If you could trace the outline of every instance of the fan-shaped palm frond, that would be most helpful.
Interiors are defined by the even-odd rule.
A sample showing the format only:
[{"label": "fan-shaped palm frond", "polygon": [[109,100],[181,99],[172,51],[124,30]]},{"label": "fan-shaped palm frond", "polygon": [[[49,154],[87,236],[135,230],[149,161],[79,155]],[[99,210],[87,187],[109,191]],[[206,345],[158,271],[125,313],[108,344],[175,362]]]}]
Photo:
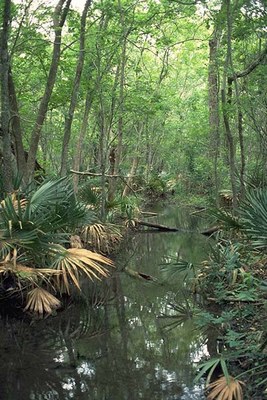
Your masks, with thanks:
[{"label": "fan-shaped palm frond", "polygon": [[40,287],[37,287],[28,292],[27,297],[27,301],[26,305],[24,309],[25,311],[29,311],[42,315],[46,313],[46,314],[50,314],[55,310],[61,306],[61,302],[54,296],[51,293],[44,289]]},{"label": "fan-shaped palm frond", "polygon": [[189,262],[183,260],[180,260],[168,263],[167,263],[161,267],[161,270],[166,279],[167,280],[171,282],[181,278],[181,274],[183,274],[184,279],[188,279],[186,278],[191,277],[193,278],[196,277],[196,265],[193,264]]},{"label": "fan-shaped palm frond", "polygon": [[120,233],[118,228],[114,225],[110,224],[105,224],[105,225],[98,223],[94,223],[96,224],[90,225],[85,227],[82,234],[83,236],[84,242],[90,246],[98,251],[106,254],[110,254],[114,248],[120,241],[122,237],[121,233]]},{"label": "fan-shaped palm frond", "polygon": [[[10,277],[14,280],[14,289],[28,290],[33,287],[40,286],[45,283],[46,287],[54,288],[53,284],[58,284],[60,290],[70,292],[70,284],[73,284],[80,289],[80,276],[84,275],[91,279],[99,279],[108,275],[107,266],[113,265],[111,261],[103,256],[81,248],[74,248],[66,250],[63,246],[69,244],[75,236],[75,229],[90,223],[92,214],[84,205],[76,201],[70,182],[66,177],[57,180],[49,181],[38,187],[35,191],[27,192],[22,195],[18,191],[6,197],[0,204],[0,277],[3,283]],[[49,313],[53,307],[53,302],[49,300],[49,296],[39,288],[30,292],[26,308],[41,313],[45,311]]]},{"label": "fan-shaped palm frond", "polygon": [[211,209],[209,210],[209,214],[214,217],[215,217],[218,222],[224,229],[233,230],[238,230],[241,228],[241,224],[239,218],[233,214],[230,210],[220,209],[222,208],[217,208],[215,209]]},{"label": "fan-shaped palm frond", "polygon": [[80,275],[83,274],[92,280],[95,279],[101,280],[101,277],[107,277],[109,273],[107,269],[102,264],[110,266],[113,266],[113,262],[109,259],[105,257],[100,254],[84,249],[74,248],[66,249],[58,247],[58,253],[54,262],[53,263],[52,267],[61,272],[61,273],[57,278],[57,283],[60,289],[61,290],[70,293],[70,281],[80,290]]},{"label": "fan-shaped palm frond", "polygon": [[210,391],[207,397],[208,400],[242,400],[243,398],[243,393],[242,386],[245,383],[239,380],[238,380],[231,376],[229,376],[228,381],[224,375],[208,385],[207,389]]},{"label": "fan-shaped palm frond", "polygon": [[247,193],[245,201],[241,204],[240,209],[241,218],[243,232],[251,238],[252,244],[255,248],[265,248],[267,245],[267,188],[263,189],[257,189]]},{"label": "fan-shaped palm frond", "polygon": [[26,194],[26,198],[21,199],[18,193],[6,197],[2,202],[2,206],[0,210],[0,231],[1,239],[11,246],[16,245],[40,254],[44,252],[51,242],[62,243],[67,241],[68,235],[68,231],[80,225],[85,219],[88,224],[87,212],[84,205],[80,204],[76,201],[68,180],[65,177],[55,181],[48,181],[37,189],[34,193]]},{"label": "fan-shaped palm frond", "polygon": [[183,304],[174,304],[170,303],[168,306],[170,308],[171,312],[170,314],[161,314],[158,318],[166,322],[163,327],[163,329],[168,330],[174,329],[175,328],[185,323],[189,320],[192,320],[193,316],[193,312],[192,308],[186,300]]}]

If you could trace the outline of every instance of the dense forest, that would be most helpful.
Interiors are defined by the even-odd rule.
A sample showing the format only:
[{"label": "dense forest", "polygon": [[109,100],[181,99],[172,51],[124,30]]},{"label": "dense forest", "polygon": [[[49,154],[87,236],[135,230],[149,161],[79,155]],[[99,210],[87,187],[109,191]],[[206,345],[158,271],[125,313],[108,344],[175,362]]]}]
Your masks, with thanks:
[{"label": "dense forest", "polygon": [[[215,199],[221,189],[232,189],[234,203],[250,179],[255,185],[266,173],[266,127],[265,118],[266,96],[264,88],[266,45],[266,5],[262,2],[241,1],[205,2],[156,1],[99,1],[74,3],[61,1],[55,4],[49,2],[27,1],[11,3],[2,1],[1,103],[2,107],[2,131],[3,183],[4,191],[11,191],[14,179],[19,176],[26,185],[39,174],[49,176],[64,176],[71,171],[88,172],[103,175],[120,175],[130,180],[133,176],[138,188],[152,183],[156,176],[180,193],[191,194],[208,194]],[[110,179],[105,198],[111,199],[115,193],[123,194],[124,185],[119,177]],[[74,183],[78,183],[80,175],[74,175]]]},{"label": "dense forest", "polygon": [[[267,6],[264,0],[35,0],[5,0],[0,3],[1,42],[0,65],[1,88],[0,151],[1,158],[0,173],[1,196],[0,221],[0,269],[1,281],[0,294],[22,291],[24,312],[50,314],[61,306],[63,294],[69,295],[74,287],[81,290],[81,275],[93,279],[106,278],[113,270],[112,252],[126,233],[119,226],[125,220],[124,229],[134,229],[149,222],[142,222],[142,210],[156,201],[190,205],[198,212],[206,212],[207,223],[213,226],[205,234],[213,234],[216,244],[207,261],[193,268],[186,260],[179,260],[175,268],[179,271],[193,270],[194,289],[212,303],[224,306],[220,318],[207,309],[198,314],[198,325],[207,325],[223,329],[224,343],[219,352],[201,365],[197,378],[206,377],[209,399],[242,400],[244,391],[247,399],[263,399],[266,394],[266,356],[267,334],[262,315],[266,315],[267,173]],[[218,368],[222,374],[212,379]]]}]

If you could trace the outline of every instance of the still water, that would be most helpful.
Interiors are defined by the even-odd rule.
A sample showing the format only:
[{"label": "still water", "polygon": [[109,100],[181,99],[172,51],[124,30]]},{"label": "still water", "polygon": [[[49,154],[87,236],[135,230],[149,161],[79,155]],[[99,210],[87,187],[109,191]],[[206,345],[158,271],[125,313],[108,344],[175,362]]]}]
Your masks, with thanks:
[{"label": "still water", "polygon": [[[151,221],[183,228],[186,232],[160,233],[140,233],[129,236],[116,260],[116,269],[111,278],[99,285],[85,284],[83,299],[70,304],[55,316],[36,321],[22,320],[2,316],[0,322],[0,399],[7,400],[138,400],[200,400],[204,398],[202,386],[193,383],[196,370],[196,362],[206,353],[205,340],[202,334],[196,329],[192,318],[177,317],[177,306],[186,311],[195,301],[185,288],[182,275],[170,274],[162,269],[164,262],[181,258],[194,263],[202,261],[207,255],[208,240],[196,232],[201,226],[201,220],[175,208],[169,208]],[[145,274],[150,280],[135,276],[137,272]]]}]

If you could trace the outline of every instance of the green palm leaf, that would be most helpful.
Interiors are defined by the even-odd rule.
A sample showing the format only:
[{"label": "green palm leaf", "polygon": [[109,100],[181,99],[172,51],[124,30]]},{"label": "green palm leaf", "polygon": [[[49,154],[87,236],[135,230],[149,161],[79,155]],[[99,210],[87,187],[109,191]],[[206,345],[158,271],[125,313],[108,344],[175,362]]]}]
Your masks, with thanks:
[{"label": "green palm leaf", "polygon": [[246,195],[245,201],[241,204],[240,211],[241,216],[242,230],[251,240],[252,245],[256,248],[263,248],[267,246],[267,189],[257,189],[250,192]]}]

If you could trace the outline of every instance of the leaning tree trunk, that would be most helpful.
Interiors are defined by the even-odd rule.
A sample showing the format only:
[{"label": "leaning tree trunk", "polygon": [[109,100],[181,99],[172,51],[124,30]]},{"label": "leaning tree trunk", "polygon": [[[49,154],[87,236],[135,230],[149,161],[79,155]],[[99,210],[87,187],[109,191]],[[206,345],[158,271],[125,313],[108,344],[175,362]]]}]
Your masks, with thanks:
[{"label": "leaning tree trunk", "polygon": [[71,134],[71,128],[77,101],[80,84],[81,77],[84,64],[85,54],[85,39],[86,19],[91,0],[87,0],[84,6],[83,12],[81,18],[80,43],[79,55],[76,68],[76,72],[73,86],[72,91],[70,103],[68,112],[65,119],[64,135],[63,140],[61,158],[61,166],[60,175],[65,176],[67,172],[67,163],[69,143]]},{"label": "leaning tree trunk", "polygon": [[[46,84],[45,91],[40,103],[35,124],[33,130],[32,135],[30,141],[30,145],[28,154],[27,167],[25,179],[26,182],[30,182],[32,178],[34,171],[36,157],[43,124],[47,113],[49,101],[53,90],[56,79],[60,57],[61,49],[62,33],[62,29],[64,25],[70,6],[71,0],[59,0],[59,1],[55,8],[54,15],[54,28],[55,38],[53,48],[52,60],[51,63]],[[63,6],[66,1],[66,5],[63,9]]]},{"label": "leaning tree trunk", "polygon": [[13,188],[12,181],[13,183],[12,174],[12,163],[11,138],[9,128],[10,109],[9,98],[8,77],[9,67],[8,44],[9,30],[11,14],[11,0],[5,0],[4,4],[3,13],[2,31],[1,38],[1,50],[0,54],[1,66],[1,122],[3,141],[3,161],[2,168],[3,188],[4,192],[11,192]]}]

